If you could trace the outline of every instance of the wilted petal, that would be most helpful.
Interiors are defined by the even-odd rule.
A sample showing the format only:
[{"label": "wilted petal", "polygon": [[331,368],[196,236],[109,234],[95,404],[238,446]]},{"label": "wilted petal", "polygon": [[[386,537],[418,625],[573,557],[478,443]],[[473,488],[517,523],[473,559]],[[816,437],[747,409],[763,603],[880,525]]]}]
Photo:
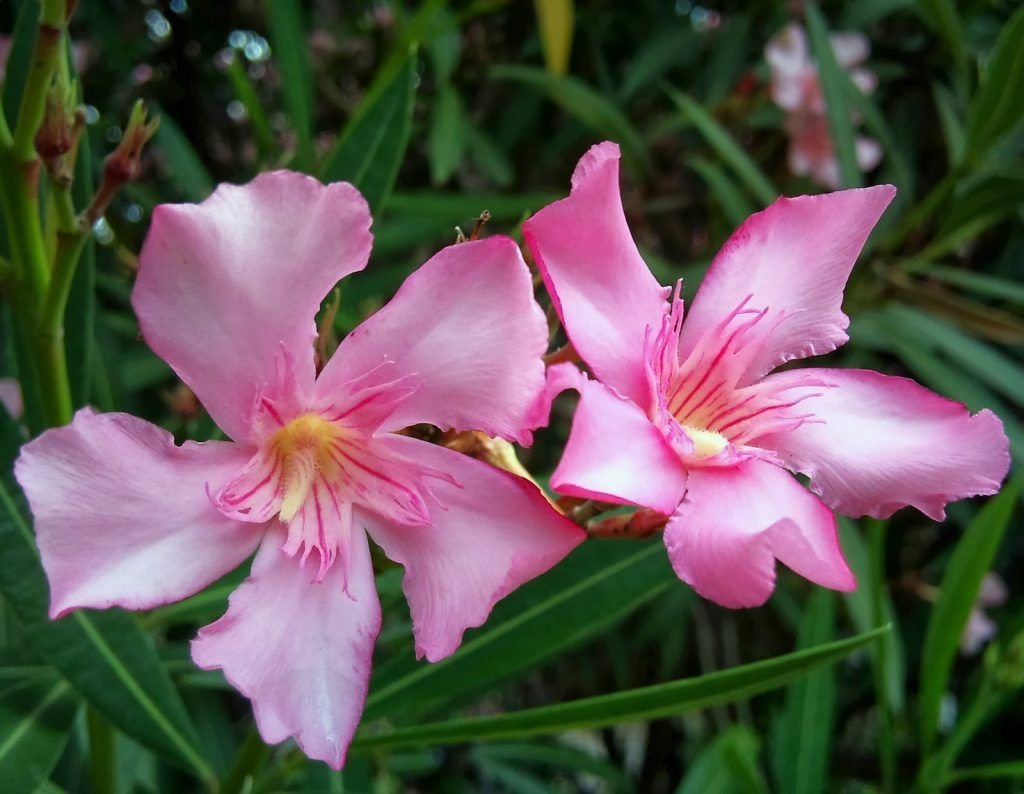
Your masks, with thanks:
[{"label": "wilted petal", "polygon": [[321,400],[332,400],[349,389],[354,378],[361,389],[379,381],[415,377],[419,387],[395,409],[380,429],[396,429],[419,423],[430,423],[442,428],[481,429],[490,435],[528,441],[527,414],[544,382],[542,357],[547,345],[547,329],[543,314],[535,302],[529,272],[516,244],[510,238],[498,236],[444,248],[407,279],[393,299],[345,338],[317,380],[317,392]]},{"label": "wilted petal", "polygon": [[584,381],[580,384],[581,395],[563,456],[551,479],[551,487],[561,493],[580,497],[641,505],[669,515],[676,509],[686,488],[686,473],[680,460],[662,433],[636,404],[618,395],[600,382]]},{"label": "wilted petal", "polygon": [[[765,380],[798,394],[802,382],[809,380],[818,384],[805,387],[809,396],[800,406],[817,419],[787,432],[764,437],[753,442],[774,450],[792,468],[810,477],[812,489],[830,506],[846,515],[885,518],[901,507],[911,504],[935,520],[942,520],[946,503],[970,496],[996,493],[1009,467],[1008,441],[999,418],[986,409],[972,416],[964,406],[940,396],[907,379],[864,370],[801,369],[776,374]],[[822,390],[821,382],[833,384]]]},{"label": "wilted petal", "polygon": [[441,484],[434,488],[441,506],[432,506],[430,526],[402,526],[365,511],[359,513],[373,539],[382,546],[388,556],[405,567],[403,587],[411,608],[417,655],[436,662],[458,649],[464,630],[483,624],[495,603],[524,583],[547,571],[584,539],[584,533],[555,510],[531,482],[456,452],[413,439],[401,439],[407,456],[450,473],[461,485]]},{"label": "wilted petal", "polygon": [[646,398],[643,347],[648,328],[658,329],[668,308],[667,291],[659,285],[638,253],[626,222],[619,193],[619,147],[607,142],[595,146],[579,161],[570,197],[550,204],[524,223],[524,235],[572,343],[601,380],[641,404]]},{"label": "wilted petal", "polygon": [[247,453],[231,443],[217,442],[174,444],[172,436],[161,428],[125,414],[95,414],[85,408],[65,427],[49,430],[23,448],[15,467],[16,477],[24,490],[34,515],[37,541],[51,589],[50,616],[55,618],[79,607],[148,609],[190,596],[238,565],[256,549],[264,528],[240,523],[223,516],[209,500],[208,487],[224,480],[245,463]]},{"label": "wilted petal", "polygon": [[281,171],[263,174],[244,186],[223,185],[201,204],[158,205],[140,257],[140,269],[132,300],[146,341],[194,391],[220,428],[237,441],[249,438],[248,420],[259,392],[279,380],[282,368],[293,367],[297,383],[288,386],[308,389],[315,377],[312,344],[315,337],[314,317],[324,297],[339,279],[366,266],[371,243],[369,210],[362,196],[347,182],[325,186],[309,176]]},{"label": "wilted petal", "polygon": [[724,606],[735,608],[763,605],[774,588],[776,558],[801,575],[824,587],[851,591],[856,585],[838,544],[835,518],[829,509],[784,470],[768,462],[752,460],[731,468],[701,468],[690,471],[686,497],[665,528],[665,541],[675,572],[700,594]]},{"label": "wilted petal", "polygon": [[768,208],[750,217],[730,238],[714,260],[691,305],[683,326],[680,355],[683,360],[721,321],[742,306],[745,312],[736,319],[741,323],[754,311],[766,312],[754,332],[763,336],[759,344],[745,346],[745,375],[738,385],[752,382],[787,360],[828,353],[847,341],[848,318],[841,310],[843,291],[852,268],[872,228],[896,192],[888,185],[821,195],[779,199]]},{"label": "wilted petal", "polygon": [[322,580],[314,582],[318,567],[312,559],[303,564],[280,551],[281,537],[275,532],[267,537],[255,559],[250,577],[231,595],[227,614],[201,630],[192,644],[193,661],[203,669],[222,669],[229,682],[251,701],[262,738],[272,745],[293,736],[306,755],[340,769],[361,715],[368,688],[373,646],[380,628],[381,615],[365,533],[353,531],[346,591],[341,566],[333,566]]}]

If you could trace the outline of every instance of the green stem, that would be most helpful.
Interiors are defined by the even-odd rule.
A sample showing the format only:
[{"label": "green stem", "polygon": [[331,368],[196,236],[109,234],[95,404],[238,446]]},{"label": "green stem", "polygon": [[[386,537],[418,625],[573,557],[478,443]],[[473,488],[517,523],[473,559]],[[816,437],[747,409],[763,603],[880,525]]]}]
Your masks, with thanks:
[{"label": "green stem", "polygon": [[64,0],[43,0],[38,30],[30,68],[19,108],[13,141],[13,151],[16,162],[28,162],[35,159],[34,139],[44,116],[46,98],[60,57],[66,18],[66,5]]},{"label": "green stem", "polygon": [[250,727],[242,744],[236,755],[231,768],[218,791],[218,794],[239,794],[243,791],[252,789],[245,785],[250,780],[269,752],[269,747],[264,743],[255,727]]},{"label": "green stem", "polygon": [[922,766],[917,789],[927,793],[937,791],[947,786],[949,776],[958,757],[969,742],[1001,703],[1001,696],[983,682],[982,687],[958,721],[956,728],[948,740],[926,760]]},{"label": "green stem", "polygon": [[90,706],[87,710],[87,719],[89,742],[90,770],[91,786],[94,792],[117,792],[116,736],[110,724]]},{"label": "green stem", "polygon": [[[893,719],[886,683],[886,672],[888,665],[890,633],[886,632],[876,640],[873,674],[878,713],[878,746],[882,772],[882,791],[895,793],[896,773],[895,748],[893,742]],[[870,548],[872,597],[871,602],[872,624],[877,628],[885,623],[884,597],[886,585],[885,555],[886,521],[871,520],[867,522]]]}]

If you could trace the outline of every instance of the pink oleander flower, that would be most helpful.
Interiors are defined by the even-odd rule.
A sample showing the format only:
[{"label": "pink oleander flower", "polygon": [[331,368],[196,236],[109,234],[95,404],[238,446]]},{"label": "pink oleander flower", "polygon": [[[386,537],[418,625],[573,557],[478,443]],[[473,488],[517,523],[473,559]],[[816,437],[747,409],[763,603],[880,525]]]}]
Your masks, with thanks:
[{"label": "pink oleander flower", "polygon": [[998,627],[995,623],[985,612],[985,608],[1002,606],[1008,598],[1007,586],[998,574],[990,571],[984,575],[976,600],[960,638],[959,645],[961,653],[968,656],[977,654],[995,635]]},{"label": "pink oleander flower", "polygon": [[[618,146],[605,142],[589,150],[574,171],[571,196],[546,207],[526,222],[523,231],[571,342],[598,380],[590,380],[566,363],[552,369],[548,396],[570,385],[581,393],[570,436],[550,484],[560,493],[650,508],[670,517],[663,536],[676,573],[702,595],[730,608],[763,604],[774,588],[776,558],[807,579],[829,588],[851,590],[856,584],[840,550],[833,511],[884,518],[907,504],[938,520],[949,500],[996,492],[1009,467],[1008,442],[999,419],[987,410],[975,415],[909,380],[864,370],[805,368],[771,372],[787,361],[830,352],[847,341],[848,318],[840,311],[844,286],[867,236],[896,191],[886,186],[780,200],[749,219],[729,240],[713,262],[684,320],[678,284],[673,297],[653,278],[629,234],[618,190]],[[809,491],[786,469],[809,476]]]},{"label": "pink oleander flower", "polygon": [[[811,57],[805,32],[799,24],[791,23],[772,39],[765,48],[765,56],[771,71],[770,91],[773,100],[786,114],[784,127],[790,138],[788,157],[790,170],[797,176],[809,176],[822,185],[835,189],[843,186],[826,115],[826,109],[817,66]],[[830,39],[838,65],[848,72],[853,83],[865,94],[872,93],[877,83],[874,73],[860,66],[870,53],[870,42],[860,33],[833,33]],[[882,159],[882,149],[876,140],[858,135],[855,140],[856,157],[861,170],[867,172],[876,167]]]},{"label": "pink oleander flower", "polygon": [[542,383],[547,324],[533,298],[530,275],[515,242],[502,236],[445,248],[408,278],[394,299],[347,336],[318,375],[314,363],[314,315],[336,281],[365,267],[371,246],[369,210],[361,195],[348,183],[323,184],[300,174],[276,171],[241,187],[224,185],[202,204],[158,206],[142,252],[133,303],[145,339],[193,391],[230,440],[177,445],[165,430],[126,414],[80,411],[69,426],[48,431],[22,449],[15,471],[34,513],[40,553],[51,588],[51,618],[82,607],[148,609],[192,595],[257,552],[249,578],[233,593],[225,616],[201,630],[192,644],[193,660],[204,669],[220,668],[234,687],[251,699],[261,735],[272,744],[293,736],[307,755],[341,767],[367,693],[373,647],[381,621],[367,534],[405,568],[404,589],[411,608],[417,654],[435,662],[458,648],[464,629],[482,624],[497,600],[558,562],[584,535],[553,509],[533,484],[472,458],[403,434],[401,429],[420,423],[482,430],[491,435],[526,441],[530,436],[525,417]]}]

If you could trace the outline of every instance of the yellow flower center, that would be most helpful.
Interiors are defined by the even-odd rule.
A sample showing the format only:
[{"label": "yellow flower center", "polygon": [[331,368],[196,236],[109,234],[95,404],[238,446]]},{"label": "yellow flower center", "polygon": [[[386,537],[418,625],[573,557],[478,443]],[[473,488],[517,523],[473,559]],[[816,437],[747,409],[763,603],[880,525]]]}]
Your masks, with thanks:
[{"label": "yellow flower center", "polygon": [[693,453],[696,458],[701,459],[712,457],[722,451],[729,443],[725,436],[716,431],[698,428],[684,423],[683,428],[693,443],[694,447]]},{"label": "yellow flower center", "polygon": [[280,520],[289,522],[303,506],[317,477],[332,478],[338,471],[339,467],[333,450],[344,435],[340,426],[314,414],[308,414],[295,418],[275,433],[269,442],[282,468],[283,496],[280,511]]}]

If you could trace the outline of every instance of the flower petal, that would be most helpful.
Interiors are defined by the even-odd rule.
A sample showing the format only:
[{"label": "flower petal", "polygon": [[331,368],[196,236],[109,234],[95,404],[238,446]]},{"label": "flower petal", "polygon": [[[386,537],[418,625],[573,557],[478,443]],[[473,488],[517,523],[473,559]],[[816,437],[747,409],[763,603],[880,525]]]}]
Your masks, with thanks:
[{"label": "flower petal", "polygon": [[848,318],[841,309],[844,287],[857,257],[875,223],[895,194],[894,187],[887,185],[821,195],[779,199],[768,208],[750,217],[730,238],[714,260],[695,297],[683,325],[680,354],[682,360],[731,313],[743,304],[745,315],[764,310],[765,315],[754,332],[762,334],[760,344],[747,346],[746,374],[739,385],[750,383],[785,361],[829,352],[847,341]]},{"label": "flower petal", "polygon": [[346,593],[341,566],[333,566],[321,581],[315,582],[317,563],[290,558],[280,549],[280,533],[269,533],[254,561],[250,577],[231,595],[227,613],[216,622],[201,629],[191,648],[194,662],[203,669],[222,669],[229,682],[251,701],[262,738],[272,745],[293,736],[306,755],[340,769],[361,715],[368,688],[373,648],[382,621],[366,535],[353,531]]},{"label": "flower petal", "polygon": [[963,405],[943,398],[908,379],[865,370],[802,369],[775,374],[765,381],[793,389],[790,393],[799,397],[801,383],[806,380],[818,383],[803,388],[807,395],[800,408],[817,419],[787,432],[766,436],[753,442],[776,451],[789,467],[810,477],[812,489],[832,508],[847,515],[886,518],[903,506],[911,505],[935,520],[942,520],[946,503],[970,496],[996,493],[1009,468],[1008,441],[999,418],[986,409],[972,416]]},{"label": "flower petal", "polygon": [[669,515],[676,509],[686,488],[686,472],[680,459],[662,433],[636,404],[618,395],[600,382],[582,381],[581,394],[563,456],[551,479],[551,487],[560,493],[587,498],[641,505]]},{"label": "flower petal", "polygon": [[0,378],[0,404],[10,417],[14,419],[20,419],[23,412],[22,394],[19,383],[16,379],[10,378]]},{"label": "flower petal", "polygon": [[591,148],[576,167],[571,195],[544,208],[523,224],[524,235],[573,345],[599,379],[641,404],[647,393],[643,352],[647,329],[657,330],[667,309],[667,291],[658,284],[641,257],[632,238],[624,215],[619,190],[619,146],[606,142]]},{"label": "flower petal", "polygon": [[526,480],[459,453],[414,439],[402,438],[407,456],[452,474],[461,487],[445,483],[432,488],[443,508],[433,507],[431,526],[403,526],[361,510],[362,519],[371,535],[390,558],[406,567],[403,585],[412,613],[417,656],[435,662],[456,651],[466,629],[483,624],[496,602],[521,585],[551,568],[586,537],[581,530],[559,514],[534,485]]},{"label": "flower petal", "polygon": [[249,438],[248,417],[259,392],[276,381],[282,368],[290,363],[300,386],[312,385],[314,371],[312,344],[315,337],[314,318],[321,301],[339,279],[366,266],[371,244],[369,209],[363,197],[347,182],[325,186],[309,176],[281,171],[263,174],[244,186],[223,185],[200,205],[161,205],[155,209],[151,228],[140,255],[140,269],[132,300],[146,341],[192,389],[218,425],[234,440]]},{"label": "flower petal", "polygon": [[442,428],[481,429],[490,435],[526,441],[530,438],[526,415],[545,380],[542,357],[547,345],[547,329],[542,312],[535,302],[529,272],[516,243],[503,235],[444,248],[407,279],[393,299],[345,338],[317,380],[317,392],[321,400],[341,400],[351,385],[364,389],[374,384],[419,375],[419,388],[399,404],[380,429],[397,429],[419,423],[430,423]]},{"label": "flower petal", "polygon": [[171,435],[157,426],[123,413],[97,414],[83,408],[68,426],[47,431],[22,449],[14,471],[34,514],[37,541],[51,589],[50,615],[54,619],[76,608],[118,606],[135,610],[148,609],[190,596],[243,562],[257,547],[264,528],[239,523],[221,515],[208,498],[208,484],[225,480],[246,462],[247,453],[226,441],[175,445]]},{"label": "flower petal", "polygon": [[853,590],[856,584],[838,545],[835,516],[783,469],[765,461],[751,460],[732,468],[705,468],[690,470],[687,496],[667,524],[664,538],[673,567],[678,575],[704,597],[731,608],[760,606],[768,599],[774,587],[776,557],[801,575],[823,586],[841,590]]}]

